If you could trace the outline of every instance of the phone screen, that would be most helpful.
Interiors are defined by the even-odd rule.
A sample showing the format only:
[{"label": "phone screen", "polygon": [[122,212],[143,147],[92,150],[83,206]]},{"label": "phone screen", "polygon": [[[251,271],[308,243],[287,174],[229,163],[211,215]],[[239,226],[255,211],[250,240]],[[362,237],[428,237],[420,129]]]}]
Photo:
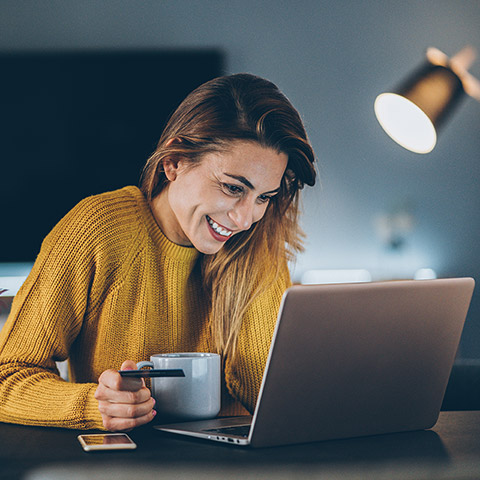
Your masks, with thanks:
[{"label": "phone screen", "polygon": [[123,433],[110,433],[106,434],[92,434],[80,435],[77,437],[84,450],[88,451],[97,450],[131,449],[135,449],[136,445],[129,436]]}]

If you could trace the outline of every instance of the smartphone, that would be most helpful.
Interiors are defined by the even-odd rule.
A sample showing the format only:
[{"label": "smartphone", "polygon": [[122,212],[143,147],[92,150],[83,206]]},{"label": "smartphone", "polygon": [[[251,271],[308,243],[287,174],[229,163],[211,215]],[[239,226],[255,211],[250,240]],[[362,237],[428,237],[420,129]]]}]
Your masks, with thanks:
[{"label": "smartphone", "polygon": [[90,434],[78,435],[78,439],[84,450],[87,451],[114,450],[125,449],[135,449],[137,446],[126,433],[108,433],[106,434]]}]

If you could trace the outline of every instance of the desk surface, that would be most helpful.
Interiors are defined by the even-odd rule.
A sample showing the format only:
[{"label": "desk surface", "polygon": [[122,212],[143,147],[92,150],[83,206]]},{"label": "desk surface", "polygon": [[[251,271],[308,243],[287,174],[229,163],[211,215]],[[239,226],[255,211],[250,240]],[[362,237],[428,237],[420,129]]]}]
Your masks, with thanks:
[{"label": "desk surface", "polygon": [[31,480],[68,478],[73,480],[98,478],[118,480],[136,478],[184,478],[206,479],[219,478],[275,478],[279,480],[285,478],[359,479],[363,478],[414,479],[418,480],[435,478],[480,479],[480,411],[462,412],[442,412],[436,426],[431,430],[263,449],[254,449],[212,442],[155,431],[150,427],[143,427],[129,433],[139,447],[133,451],[87,453],[82,450],[76,438],[80,432],[74,430],[19,426],[0,423],[0,478],[24,478]]}]

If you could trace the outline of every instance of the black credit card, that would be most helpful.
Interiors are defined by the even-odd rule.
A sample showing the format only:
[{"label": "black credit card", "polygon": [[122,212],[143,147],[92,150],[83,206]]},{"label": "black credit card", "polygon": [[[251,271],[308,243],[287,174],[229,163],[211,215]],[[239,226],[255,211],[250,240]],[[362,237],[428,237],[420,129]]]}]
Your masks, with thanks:
[{"label": "black credit card", "polygon": [[141,370],[119,370],[120,375],[123,377],[138,377],[136,378],[146,377],[150,378],[155,377],[185,377],[183,369],[143,369]]}]

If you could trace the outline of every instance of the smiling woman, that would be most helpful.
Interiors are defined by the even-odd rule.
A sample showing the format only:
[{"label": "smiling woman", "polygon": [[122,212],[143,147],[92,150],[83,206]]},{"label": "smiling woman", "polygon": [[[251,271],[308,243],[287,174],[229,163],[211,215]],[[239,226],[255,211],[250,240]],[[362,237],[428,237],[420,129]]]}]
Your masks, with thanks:
[{"label": "smiling woman", "polygon": [[[304,184],[313,185],[315,181],[314,155],[298,112],[272,82],[247,74],[240,74],[212,80],[199,87],[186,98],[170,118],[155,152],[148,161],[144,171],[142,190],[150,201],[160,196],[154,204],[154,213],[168,208],[161,191],[173,187],[169,174],[176,162],[195,167],[193,178],[199,173],[200,164],[212,176],[218,176],[212,181],[231,194],[242,195],[230,215],[243,214],[243,209],[248,205],[243,192],[253,186],[248,178],[254,175],[263,183],[255,186],[256,196],[265,195],[271,190],[276,192],[262,209],[256,209],[257,219],[246,220],[245,228],[236,227],[231,221],[221,223],[227,214],[223,211],[220,218],[212,219],[238,232],[221,249],[217,248],[217,256],[202,258],[202,269],[205,292],[211,299],[211,321],[214,343],[217,351],[233,355],[244,314],[250,303],[279,275],[287,260],[301,248],[298,220],[298,192]],[[192,192],[193,196],[200,194],[187,184],[184,189],[174,189],[181,195]],[[261,223],[257,221],[265,215]]]},{"label": "smiling woman", "polygon": [[152,200],[152,211],[163,233],[171,240],[180,245],[193,246],[203,254],[216,254],[226,241],[234,235],[246,231],[263,217],[271,199],[278,193],[288,160],[286,154],[258,144],[252,141],[243,141],[235,140],[226,150],[204,154],[199,163],[193,164],[181,159],[169,158],[164,161],[164,172],[169,181],[163,191]]},{"label": "smiling woman", "polygon": [[[223,358],[222,415],[254,409],[283,291],[291,284],[286,262],[301,249],[301,232],[298,225],[298,190],[315,182],[314,156],[298,112],[272,82],[251,75],[240,74],[214,79],[193,91],[172,115],[153,154],[146,163],[140,189],[132,186],[87,198],[66,215],[46,238],[34,267],[13,302],[11,313],[0,335],[0,421],[16,423],[87,429],[127,430],[151,421],[155,417],[154,401],[143,380],[121,377],[117,370],[135,368],[135,363],[157,353],[186,352],[218,352]],[[61,380],[55,362],[68,359],[70,383]]]}]

